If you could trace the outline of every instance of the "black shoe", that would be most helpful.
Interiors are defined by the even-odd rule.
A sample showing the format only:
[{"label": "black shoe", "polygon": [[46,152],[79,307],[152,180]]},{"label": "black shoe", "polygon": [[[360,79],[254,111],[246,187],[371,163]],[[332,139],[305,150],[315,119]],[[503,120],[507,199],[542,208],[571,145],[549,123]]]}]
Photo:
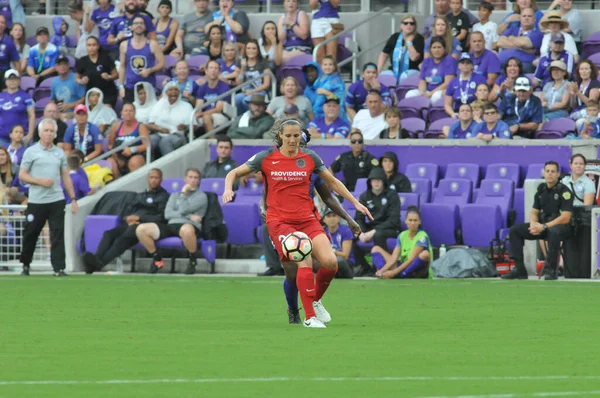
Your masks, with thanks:
[{"label": "black shoe", "polygon": [[547,269],[544,273],[545,274],[544,279],[545,280],[557,280],[558,278],[556,270],[551,269]]},{"label": "black shoe", "polygon": [[514,279],[524,280],[528,279],[528,277],[527,273],[522,273],[515,268],[508,273],[501,276],[501,279],[510,280],[516,280]]},{"label": "black shoe", "polygon": [[21,276],[30,276],[30,267],[28,266],[23,266],[21,274]]},{"label": "black shoe", "polygon": [[84,269],[86,274],[93,274],[93,272],[101,270],[103,268],[104,264],[102,264],[100,260],[97,256],[92,253],[88,252],[86,252],[83,257],[84,265]]},{"label": "black shoe", "polygon": [[191,275],[195,274],[196,270],[196,261],[194,260],[195,261],[190,261],[185,271],[183,272],[187,275]]},{"label": "black shoe", "polygon": [[298,324],[302,323],[302,321],[300,317],[299,310],[293,311],[292,311],[288,309],[287,311],[289,320],[289,324]]},{"label": "black shoe", "polygon": [[165,264],[163,259],[159,257],[154,257],[153,262],[150,269],[150,273],[152,274],[156,274],[159,270],[164,268]]},{"label": "black shoe", "polygon": [[279,276],[284,275],[284,273],[283,268],[268,268],[265,272],[261,273],[258,273],[257,276],[265,276],[263,277],[270,276]]},{"label": "black shoe", "polygon": [[65,272],[64,270],[58,270],[60,271],[55,271],[54,274],[55,277],[64,277],[68,276]]}]

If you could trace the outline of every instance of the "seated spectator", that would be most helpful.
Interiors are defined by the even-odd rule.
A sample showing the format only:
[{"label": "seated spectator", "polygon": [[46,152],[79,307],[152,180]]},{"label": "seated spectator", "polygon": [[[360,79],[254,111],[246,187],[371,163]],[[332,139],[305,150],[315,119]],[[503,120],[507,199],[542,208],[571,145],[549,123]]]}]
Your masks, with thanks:
[{"label": "seated spectator", "polygon": [[[55,103],[51,102],[45,106],[43,114],[43,119],[51,119],[55,121],[57,125],[57,131],[56,136],[53,142],[56,146],[59,143],[63,142],[64,136],[67,128],[67,124],[60,118],[60,114],[58,110],[58,107]],[[35,111],[32,105],[31,112],[33,115],[33,119],[31,124],[35,125],[32,137],[28,135],[25,139],[26,143],[37,142],[40,140],[39,131],[39,127],[35,122]]]},{"label": "seated spectator", "polygon": [[259,47],[263,59],[269,63],[270,68],[274,69],[282,64],[283,54],[283,45],[279,38],[276,24],[272,21],[268,21],[264,23],[261,32],[261,37],[258,39]]},{"label": "seated spectator", "polygon": [[[259,76],[270,69],[268,63],[264,61],[261,54],[256,40],[252,39],[245,44],[245,56],[242,61],[241,68],[241,75],[244,81],[253,81],[252,84],[236,95],[236,106],[238,110],[238,115],[248,110],[247,102],[253,94],[261,95],[266,97],[271,84],[271,78],[269,75]],[[230,0],[221,0],[224,1],[232,1]]]},{"label": "seated spectator", "polygon": [[451,11],[446,17],[447,20],[452,31],[452,36],[459,41],[462,48],[467,48],[467,43],[466,39],[471,26],[468,15],[462,11],[463,5],[463,0],[450,0],[450,7]]},{"label": "seated spectator", "polygon": [[545,15],[540,24],[541,31],[545,32],[540,49],[540,55],[543,56],[547,55],[552,51],[551,44],[556,34],[560,32],[563,36],[564,49],[573,56],[576,62],[579,60],[578,51],[575,41],[571,34],[567,33],[569,26],[569,22],[561,18],[560,12],[552,11]]},{"label": "seated spectator", "polygon": [[576,43],[581,43],[583,39],[583,21],[581,13],[579,9],[573,7],[573,0],[554,0],[548,9],[550,11],[558,9],[562,19],[566,20],[569,24],[569,27],[565,29],[565,32],[572,35]]},{"label": "seated spectator", "polygon": [[[207,162],[201,174],[206,178],[225,178],[227,174],[238,166],[237,162],[231,158],[233,147],[232,139],[228,136],[221,134],[216,136],[217,140],[216,151],[217,155],[217,159]],[[234,182],[234,189],[237,190],[239,182],[242,182],[244,186],[248,181],[248,176],[245,176]]]},{"label": "seated spectator", "polygon": [[480,124],[478,129],[476,131],[475,139],[481,139],[485,141],[490,141],[494,139],[512,139],[512,135],[509,126],[504,121],[500,120],[500,115],[495,104],[487,104],[484,108],[483,114],[484,116],[485,122]]},{"label": "seated spectator", "polygon": [[228,129],[227,134],[230,138],[249,139],[257,139],[262,138],[265,133],[269,132],[275,121],[273,117],[265,111],[267,104],[263,95],[253,94],[249,101],[249,110],[237,117]]},{"label": "seated spectator", "polygon": [[180,23],[175,19],[171,17],[172,8],[172,4],[170,0],[160,0],[158,7],[159,18],[154,21],[154,25],[156,33],[156,40],[163,54],[168,55],[175,49],[175,37]]},{"label": "seated spectator", "polygon": [[360,178],[367,178],[372,169],[379,166],[379,161],[370,153],[364,149],[364,139],[362,134],[358,129],[354,129],[350,132],[349,139],[350,137],[351,150],[343,153],[336,157],[335,161],[330,165],[330,171],[334,174],[342,172],[344,185],[352,192],[355,190],[357,180]]},{"label": "seated spectator", "polygon": [[546,121],[558,118],[565,118],[569,116],[569,109],[570,95],[568,91],[570,84],[568,80],[569,73],[566,64],[562,61],[559,60],[551,62],[550,66],[551,80],[544,86],[543,91],[542,105],[544,110],[543,120]]},{"label": "seated spectator", "polygon": [[[122,122],[118,121],[113,124],[108,134],[108,149],[110,150],[119,147],[140,137],[145,137],[150,140],[150,135],[147,127],[136,119],[136,109],[134,105],[130,104],[124,104],[121,114]],[[122,151],[115,153],[108,159],[111,164],[112,171],[115,178],[125,175],[145,165],[145,158],[144,154],[147,149],[148,141],[142,140],[131,146],[126,147]]]},{"label": "seated spectator", "polygon": [[280,90],[282,95],[274,98],[269,104],[266,111],[277,119],[283,117],[285,109],[289,105],[294,105],[297,109],[298,116],[305,125],[313,118],[312,106],[309,100],[300,94],[299,90],[300,88],[298,81],[293,77],[286,77],[281,81]]},{"label": "seated spectator", "polygon": [[336,255],[338,267],[336,278],[349,279],[353,278],[354,274],[354,259],[352,251],[352,247],[354,236],[352,230],[346,225],[342,225],[340,216],[335,213],[330,209],[328,207],[324,214],[323,221],[325,225],[324,229],[325,233],[329,236],[334,254]]},{"label": "seated spectator", "polygon": [[458,59],[462,51],[462,47],[457,39],[453,37],[451,28],[446,18],[444,17],[437,17],[434,26],[434,34],[425,41],[425,48],[424,59],[431,57],[430,47],[433,38],[438,37],[443,38],[444,47],[447,54],[451,55],[454,59]]},{"label": "seated spectator", "polygon": [[477,85],[475,94],[476,100],[482,101],[487,104],[490,93],[489,86],[485,83],[481,83]]},{"label": "seated spectator", "polygon": [[586,104],[590,101],[597,101],[600,96],[600,83],[597,79],[598,75],[598,70],[595,64],[588,60],[582,60],[575,68],[574,75],[575,79],[569,86],[569,92],[571,97],[570,101],[570,105],[573,110],[573,112],[570,117],[577,122],[586,116]]},{"label": "seated spectator", "polygon": [[195,0],[193,3],[195,8],[194,12],[183,15],[175,40],[176,48],[172,51],[170,55],[183,59],[185,55],[198,55],[206,52],[204,45],[207,38],[207,34],[208,30],[207,25],[213,21],[213,14],[208,9],[208,0]]},{"label": "seated spectator", "polygon": [[296,56],[306,54],[312,54],[312,43],[310,35],[310,21],[308,15],[298,7],[298,0],[288,0],[283,3],[285,13],[279,17],[278,24],[278,29],[279,41],[283,43],[284,52],[283,53],[283,62],[285,63]]},{"label": "seated spectator", "polygon": [[156,39],[156,30],[152,21],[152,17],[145,13],[141,13],[138,7],[136,0],[124,0],[124,13],[121,15],[113,18],[111,22],[111,30],[107,40],[108,45],[116,45],[120,47],[121,43],[130,39],[135,35],[135,18],[139,16],[141,19],[139,25],[143,26],[145,34],[149,39]]},{"label": "seated spectator", "polygon": [[[174,68],[175,72],[175,76],[169,80],[178,84],[179,88],[182,93],[182,99],[187,102],[194,106],[196,105],[196,93],[199,87],[197,83],[192,79],[189,76],[190,73],[188,64],[185,60],[181,60],[176,63]],[[166,84],[164,81],[162,85]]]},{"label": "seated spectator", "polygon": [[386,106],[392,106],[392,101],[388,87],[380,83],[378,79],[378,73],[377,66],[373,63],[368,63],[363,66],[363,80],[357,81],[350,85],[345,98],[346,110],[349,120],[352,121],[357,112],[364,108],[367,94],[370,90],[376,90],[380,92]]},{"label": "seated spectator", "polygon": [[56,65],[56,70],[58,74],[57,78],[53,79],[51,86],[51,100],[57,104],[63,118],[72,118],[74,108],[78,105],[83,104],[85,100],[86,87],[77,83],[75,73],[70,70],[69,59],[65,56],[62,55],[57,58]]},{"label": "seated spectator", "polygon": [[407,92],[406,97],[408,98],[421,95],[429,99],[432,104],[442,98],[445,91],[450,82],[455,76],[457,68],[457,64],[456,60],[447,54],[444,45],[444,39],[440,37],[434,37],[431,41],[430,49],[432,56],[426,59],[421,66],[420,79],[418,89],[414,89]]},{"label": "seated spectator", "polygon": [[115,122],[118,118],[115,112],[111,107],[104,104],[103,99],[104,93],[97,88],[93,88],[87,91],[85,105],[88,110],[88,116],[89,122],[97,126],[102,134]]},{"label": "seated spectator", "polygon": [[59,56],[59,51],[56,46],[48,42],[49,38],[49,33],[47,28],[42,26],[36,30],[36,36],[37,44],[31,48],[27,66],[27,74],[31,77],[36,80],[36,85],[38,85],[45,79],[56,75],[55,66],[57,57]]},{"label": "seated spectator", "polygon": [[134,92],[134,100],[133,104],[135,107],[136,120],[139,122],[148,125],[152,113],[152,109],[157,102],[158,102],[154,88],[149,82],[140,82],[135,85]]},{"label": "seated spectator", "polygon": [[[209,102],[220,95],[230,90],[229,86],[219,79],[220,69],[220,65],[217,61],[209,60],[206,67],[206,83],[198,87],[197,91],[195,92],[197,108],[198,110],[207,102]],[[213,103],[202,109],[196,113],[196,125],[204,128],[207,133],[215,128],[228,122],[229,118],[222,113],[226,98]]]},{"label": "seated spectator", "polygon": [[[495,50],[499,36],[498,35],[498,27],[496,23],[490,20],[490,16],[494,10],[494,5],[485,0],[484,0],[479,4],[478,14],[480,21],[472,26],[472,34],[477,32],[483,35],[485,45],[485,49],[491,51]],[[474,51],[471,43],[470,51]]]},{"label": "seated spectator", "polygon": [[569,76],[573,71],[574,64],[575,62],[572,54],[564,50],[564,37],[563,33],[557,33],[552,36],[551,52],[546,55],[541,57],[537,66],[533,83],[534,87],[544,87],[551,79],[550,64],[557,59],[565,62]]},{"label": "seated spectator", "polygon": [[[13,164],[10,156],[5,146],[0,146],[0,188],[9,188],[18,187],[19,183],[18,177],[19,171],[19,166]],[[14,190],[5,190],[3,195],[9,196],[7,202],[10,203],[11,201],[11,192],[14,193],[18,192],[18,188]]]},{"label": "seated spectator", "polygon": [[68,156],[74,150],[79,150],[85,155],[84,162],[91,160],[102,154],[103,150],[102,134],[97,126],[88,121],[88,111],[86,105],[80,104],[75,109],[75,123],[68,127],[65,134],[63,142],[59,145],[65,152]]},{"label": "seated spectator", "polygon": [[522,11],[526,9],[532,9],[535,20],[533,23],[534,30],[539,30],[541,21],[544,16],[543,11],[539,10],[536,3],[536,0],[517,0],[513,5],[513,12],[510,12],[498,26],[498,34],[501,35],[508,29],[518,29],[521,25],[521,19]]},{"label": "seated spectator", "polygon": [[[72,153],[67,156],[67,164],[72,183],[75,196],[77,200],[81,199],[88,195],[92,192],[87,175],[81,166],[83,165],[80,157],[77,153]],[[64,184],[61,180],[61,184],[65,199],[67,205],[73,201],[64,186]]]},{"label": "seated spectator", "polygon": [[5,16],[0,13],[0,42],[2,45],[0,53],[0,90],[5,89],[4,74],[7,70],[11,69],[11,67],[18,71],[22,69],[20,69],[19,53],[12,39],[5,30],[6,29]]},{"label": "seated spectator", "polygon": [[27,149],[24,143],[25,132],[24,127],[18,124],[13,126],[10,132],[10,144],[7,148],[7,151],[10,157],[13,164],[19,166],[23,157],[24,152]]},{"label": "seated spectator", "polygon": [[517,78],[521,77],[525,77],[521,61],[516,57],[512,57],[505,62],[503,66],[503,73],[498,77],[488,98],[488,102],[494,102],[500,98],[502,109],[502,103],[504,103],[505,108],[507,103],[511,103],[515,95],[514,90],[514,85]]},{"label": "seated spectator", "polygon": [[503,120],[510,126],[510,130],[513,136],[518,136],[522,138],[533,138],[540,125],[543,121],[543,108],[541,100],[536,96],[533,95],[533,90],[529,80],[525,77],[520,77],[515,80],[514,89],[516,95],[511,102],[501,102],[500,111]]},{"label": "seated spectator", "polygon": [[27,67],[31,49],[30,45],[26,43],[25,29],[23,25],[19,23],[14,23],[10,31],[10,35],[15,45],[18,52],[19,58],[18,63],[20,67],[15,69],[26,73],[26,69]]},{"label": "seated spectator", "polygon": [[18,72],[12,68],[3,73],[7,90],[0,92],[0,145],[7,147],[10,143],[10,134],[11,128],[15,125],[22,125],[27,132],[26,142],[28,143],[32,141],[35,124],[35,112],[33,99],[28,93],[20,89],[21,80]]},{"label": "seated spectator", "polygon": [[118,78],[118,72],[115,66],[114,60],[106,53],[100,50],[100,45],[98,39],[93,36],[89,36],[86,41],[87,55],[77,60],[76,65],[76,83],[85,86],[88,91],[93,88],[97,89],[103,93],[103,103],[115,108],[118,94],[115,82]]},{"label": "seated spectator", "polygon": [[488,84],[484,76],[473,73],[473,62],[469,53],[462,53],[458,66],[460,74],[450,81],[445,93],[444,108],[449,117],[454,118],[461,104],[471,104],[476,98],[476,89],[478,84]]},{"label": "seated spectator", "polygon": [[[473,120],[477,123],[483,123],[483,111],[484,107],[488,104],[488,101],[477,100],[470,104],[471,106],[473,116]],[[447,131],[445,134],[447,135]],[[446,126],[443,127],[446,128]]]},{"label": "seated spectator", "polygon": [[185,274],[195,274],[197,250],[197,240],[201,237],[202,223],[208,207],[208,199],[206,193],[199,190],[200,182],[200,173],[199,169],[189,168],[185,174],[185,184],[181,192],[175,192],[170,195],[165,210],[164,217],[167,222],[153,222],[141,224],[136,228],[136,234],[140,242],[153,258],[153,263],[151,267],[151,273],[155,273],[164,267],[164,263],[155,245],[155,241],[174,236],[182,238],[184,245],[188,252],[189,262]]},{"label": "seated spectator", "polygon": [[318,63],[314,62],[310,62],[302,67],[302,71],[304,76],[305,84],[304,95],[313,105],[316,101],[317,97],[317,81],[322,72],[320,67]]},{"label": "seated spectator", "polygon": [[235,8],[234,0],[219,0],[219,10],[214,12],[213,13],[213,20],[212,24],[220,25],[225,33],[225,40],[245,44],[251,39],[248,33],[250,22],[245,12]]},{"label": "seated spectator", "polygon": [[118,59],[118,46],[115,44],[108,44],[108,40],[112,27],[112,19],[119,16],[119,11],[112,2],[112,0],[98,0],[97,3],[98,7],[93,9],[93,11],[90,10],[91,6],[87,9],[85,17],[84,29],[88,34],[92,33],[94,26],[97,26],[98,30],[98,39],[100,47],[108,54],[110,54],[112,59]]},{"label": "seated spectator", "polygon": [[389,107],[384,114],[384,119],[387,127],[383,129],[379,135],[379,139],[401,139],[410,138],[410,134],[406,129],[402,128],[401,121],[402,115],[399,109],[395,107]]},{"label": "seated spectator", "polygon": [[164,156],[186,144],[186,134],[188,130],[190,120],[190,116],[193,110],[192,106],[188,103],[182,100],[181,92],[177,83],[171,82],[163,88],[163,96],[152,108],[149,120],[148,127],[152,132],[151,138],[153,148],[158,147],[161,155]]},{"label": "seated spectator", "polygon": [[400,172],[399,171],[399,163],[398,158],[395,152],[385,152],[379,160],[380,165],[385,173],[387,186],[391,189],[399,193],[408,193],[412,192],[412,189],[410,181],[407,176]]},{"label": "seated spectator", "polygon": [[[436,0],[434,3],[435,11],[425,19],[423,31],[423,36],[427,38],[428,37],[432,36],[432,32],[435,22],[436,18],[440,16],[445,17],[449,15],[452,12],[450,8],[450,0]],[[471,12],[464,8],[461,10],[468,15],[469,19],[469,27],[480,21],[471,13]]]},{"label": "seated spectator", "polygon": [[231,87],[235,87],[243,82],[243,78],[241,75],[241,68],[237,62],[238,56],[238,47],[233,42],[225,42],[223,46],[223,53],[221,57],[218,61],[221,67],[221,73],[219,77],[220,80],[226,83]]},{"label": "seated spectator", "polygon": [[308,126],[309,132],[313,139],[343,139],[347,138],[350,128],[349,124],[339,117],[340,111],[340,100],[335,96],[331,96],[327,98],[323,108],[324,108],[325,116],[321,118],[317,118],[310,122]]},{"label": "seated spectator", "polygon": [[498,48],[504,50],[500,52],[499,59],[504,64],[510,57],[517,57],[523,62],[523,73],[533,73],[535,68],[533,63],[539,53],[543,38],[543,34],[536,29],[534,23],[534,11],[530,8],[526,8],[521,11],[520,19],[521,23],[521,27],[512,27],[506,30],[500,37],[498,41]]},{"label": "seated spectator", "polygon": [[363,109],[358,112],[355,117],[352,124],[352,128],[356,128],[361,131],[365,139],[369,140],[378,138],[382,130],[387,126],[385,120],[384,114],[387,108],[384,104],[380,93],[376,90],[372,90],[368,92],[366,103],[368,109]]},{"label": "seated spectator", "polygon": [[347,118],[344,101],[346,87],[337,67],[337,63],[331,55],[326,55],[321,61],[321,72],[314,85],[316,89],[316,97],[313,103],[313,107],[315,118],[323,117],[324,115],[323,108],[326,98],[332,95],[337,96],[340,100],[340,118],[347,121]]},{"label": "seated spectator", "polygon": [[489,87],[492,87],[501,71],[501,67],[497,54],[485,48],[484,35],[480,32],[473,32],[470,36],[470,50],[469,55],[470,55],[474,65],[474,73],[484,77]]},{"label": "seated spectator", "polygon": [[50,43],[56,46],[56,47],[61,54],[66,55],[68,54],[68,48],[72,46],[72,44],[69,37],[67,36],[68,26],[67,22],[61,16],[55,16],[52,21],[52,26],[54,30],[54,35],[50,39]]},{"label": "seated spectator", "polygon": [[[310,28],[310,35],[315,47],[339,32],[343,31],[344,27],[340,22],[338,11],[340,0],[309,0],[309,7],[313,10],[311,27]],[[326,54],[336,59],[337,53],[337,40],[332,40],[325,45],[319,48],[316,59],[320,62]]]},{"label": "seated spectator", "polygon": [[218,60],[222,57],[223,51],[223,46],[225,42],[222,36],[221,26],[216,25],[212,25],[208,31],[207,36],[207,41],[204,42],[204,46],[206,55],[208,55],[210,60]]},{"label": "seated spectator", "polygon": [[426,232],[420,229],[421,223],[420,214],[417,206],[412,206],[408,209],[405,222],[407,229],[399,234],[397,240],[396,245],[391,254],[385,248],[378,245],[372,248],[371,251],[373,262],[377,269],[376,276],[383,279],[402,278],[430,278],[430,265],[433,258],[433,252],[429,237]]},{"label": "seated spectator", "polygon": [[578,121],[578,130],[580,134],[580,139],[596,139],[600,138],[600,127],[598,123],[598,115],[600,108],[598,102],[594,100],[590,100],[587,104],[586,109],[586,116]]},{"label": "seated spectator", "polygon": [[[419,74],[419,67],[424,55],[424,39],[422,35],[417,32],[417,22],[414,15],[404,15],[401,20],[401,30],[391,35],[379,56],[377,70],[384,74],[390,74],[394,76],[398,84],[410,76],[414,76]],[[391,70],[383,70],[384,66],[388,59],[391,59]]]},{"label": "seated spectator", "polygon": [[476,134],[479,124],[473,120],[472,110],[470,104],[461,104],[457,114],[458,120],[451,125],[447,136],[448,139],[468,139],[475,138]]}]

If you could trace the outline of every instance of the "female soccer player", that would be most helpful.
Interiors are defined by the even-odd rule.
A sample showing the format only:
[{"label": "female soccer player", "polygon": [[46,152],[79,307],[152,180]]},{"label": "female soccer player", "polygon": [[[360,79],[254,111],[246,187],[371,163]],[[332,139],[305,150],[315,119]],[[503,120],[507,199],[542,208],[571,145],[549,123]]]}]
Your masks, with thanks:
[{"label": "female soccer player", "polygon": [[[304,326],[312,328],[325,328],[324,322],[331,319],[327,312],[319,302],[327,289],[337,270],[337,260],[330,243],[322,227],[314,213],[314,203],[309,194],[313,171],[317,173],[331,189],[352,203],[358,210],[371,218],[370,212],[347,190],[343,184],[328,171],[319,156],[310,149],[301,149],[299,145],[303,126],[299,120],[293,118],[284,120],[281,124],[277,134],[277,147],[265,150],[253,156],[244,164],[227,174],[223,196],[224,205],[233,200],[234,193],[232,189],[236,179],[260,170],[265,182],[267,217],[266,222],[269,233],[283,262],[289,261],[284,252],[281,243],[288,234],[298,231],[304,232],[312,241],[313,255],[321,265],[315,280],[312,270],[312,259],[309,257],[297,263],[298,269],[296,281],[306,316]],[[319,312],[321,320],[317,318],[315,310]]]},{"label": "female soccer player", "polygon": [[429,238],[426,232],[420,229],[420,214],[417,206],[410,206],[407,211],[405,222],[407,229],[399,234],[394,251],[390,254],[378,245],[371,250],[373,262],[377,269],[376,276],[386,279],[395,278],[428,278],[430,262],[433,257],[432,250]]}]

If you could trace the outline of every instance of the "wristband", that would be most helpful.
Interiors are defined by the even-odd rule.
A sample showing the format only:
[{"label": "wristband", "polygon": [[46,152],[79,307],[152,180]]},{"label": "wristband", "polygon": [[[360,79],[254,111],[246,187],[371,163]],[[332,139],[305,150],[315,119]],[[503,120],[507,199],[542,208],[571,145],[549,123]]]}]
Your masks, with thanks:
[{"label": "wristband", "polygon": [[123,84],[119,84],[118,87],[120,89],[124,88],[124,85]]},{"label": "wristband", "polygon": [[413,42],[410,42],[406,43],[407,48],[408,46],[412,46],[413,44]]},{"label": "wristband", "polygon": [[131,151],[133,154],[137,153],[137,147],[135,146],[133,147],[131,147]]},{"label": "wristband", "polygon": [[543,229],[545,230],[549,229],[548,228],[547,224],[543,224]]}]

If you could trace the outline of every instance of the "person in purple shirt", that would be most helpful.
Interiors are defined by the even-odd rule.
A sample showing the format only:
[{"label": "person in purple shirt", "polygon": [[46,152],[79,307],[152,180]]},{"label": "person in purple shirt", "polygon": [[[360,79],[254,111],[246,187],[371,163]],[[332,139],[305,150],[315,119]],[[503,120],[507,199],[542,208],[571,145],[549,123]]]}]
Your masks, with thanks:
[{"label": "person in purple shirt", "polygon": [[107,40],[108,45],[120,45],[120,43],[133,37],[134,36],[133,27],[134,18],[138,16],[138,15],[143,18],[146,29],[145,28],[146,36],[150,39],[156,39],[156,31],[152,19],[146,14],[140,13],[135,0],[126,0],[125,5],[124,14],[118,17],[115,17],[112,21],[111,30]]},{"label": "person in purple shirt", "polygon": [[85,157],[84,161],[89,161],[102,154],[103,148],[103,137],[98,127],[94,124],[88,122],[88,111],[86,105],[80,104],[75,109],[75,123],[67,128],[63,142],[58,145],[64,150],[66,154],[70,154],[74,150],[79,150],[84,153]]},{"label": "person in purple shirt", "polygon": [[25,131],[22,125],[16,125],[12,127],[10,134],[10,138],[11,142],[7,149],[13,165],[20,165],[24,153],[26,148],[23,144],[24,137]]},{"label": "person in purple shirt", "polygon": [[565,38],[563,33],[558,33],[552,34],[551,38],[550,51],[547,55],[540,57],[539,62],[534,76],[533,87],[544,87],[546,83],[552,81],[550,66],[551,63],[556,60],[562,60],[565,64],[570,77],[566,79],[569,80],[572,75],[575,63],[574,56],[564,49],[565,45]]},{"label": "person in purple shirt", "polygon": [[19,70],[20,68],[20,58],[19,53],[15,45],[6,28],[6,16],[0,13],[0,91],[6,88],[3,75],[6,71],[12,68]]},{"label": "person in purple shirt", "polygon": [[522,61],[524,73],[533,73],[535,69],[533,62],[540,53],[540,49],[544,34],[535,29],[534,11],[530,8],[522,9],[520,14],[521,23],[521,27],[511,27],[504,32],[498,41],[498,48],[504,50],[500,52],[499,60],[504,64],[510,57],[517,57]]},{"label": "person in purple shirt", "polygon": [[98,26],[98,38],[102,49],[110,53],[113,59],[116,59],[118,55],[118,46],[115,44],[109,44],[108,39],[112,29],[112,23],[114,18],[120,17],[118,10],[111,2],[111,0],[97,0],[98,5],[99,7],[93,10],[90,14],[86,12],[85,17],[89,16],[89,18],[85,18],[85,23],[84,27],[86,32],[91,34],[94,26]]},{"label": "person in purple shirt", "polygon": [[[67,158],[67,164],[72,182],[76,199],[78,200],[86,196],[90,193],[91,189],[89,184],[89,180],[86,173],[81,167],[81,159],[79,155],[75,153],[71,153]],[[61,180],[61,185],[65,198],[66,204],[70,204],[72,200],[64,186],[63,182]]]},{"label": "person in purple shirt", "polygon": [[486,84],[486,78],[473,72],[473,61],[468,53],[463,53],[460,58],[459,65],[460,74],[450,82],[446,90],[444,103],[444,107],[448,116],[454,118],[461,104],[469,104],[476,100],[476,89],[479,84]]},{"label": "person in purple shirt", "polygon": [[210,102],[215,98],[231,89],[228,84],[219,79],[220,71],[220,63],[215,60],[209,60],[206,65],[205,70],[206,83],[199,86],[195,94],[196,98],[196,109],[198,110],[196,114],[196,124],[201,127],[203,126],[207,132],[219,126],[228,122],[229,118],[222,113],[226,102],[222,100],[210,103],[206,107],[202,107],[205,103]]},{"label": "person in purple shirt", "polygon": [[339,117],[340,111],[340,99],[336,96],[332,95],[327,97],[324,104],[323,109],[325,116],[320,118],[315,119],[309,123],[309,132],[312,138],[335,139],[343,139],[347,138],[350,128],[349,124]]},{"label": "person in purple shirt", "polygon": [[328,207],[324,214],[323,221],[326,227],[324,228],[325,232],[330,238],[331,244],[338,261],[338,271],[335,278],[354,278],[354,273],[353,269],[355,263],[352,249],[354,236],[351,229],[346,225],[340,224],[341,218],[330,209]]},{"label": "person in purple shirt", "polygon": [[475,138],[484,140],[485,141],[490,141],[494,139],[512,139],[513,137],[508,124],[500,119],[501,116],[496,105],[489,103],[484,106],[483,115],[484,122],[479,124],[475,132],[476,133]]},{"label": "person in purple shirt", "polygon": [[389,88],[379,82],[377,66],[375,63],[368,63],[363,66],[363,73],[362,71],[363,80],[356,81],[348,88],[345,101],[346,112],[350,121],[353,121],[354,117],[358,111],[365,108],[365,103],[367,95],[370,90],[376,90],[380,92],[384,103],[388,106],[391,106],[392,104]]},{"label": "person in purple shirt", "polygon": [[473,120],[473,115],[471,107],[469,104],[461,104],[458,113],[458,121],[454,122],[450,127],[447,139],[468,139],[475,138],[476,134],[475,132],[479,129],[478,123]]},{"label": "person in purple shirt", "polygon": [[34,103],[30,95],[26,92],[20,89],[20,76],[17,70],[9,69],[4,73],[4,77],[7,87],[5,91],[0,92],[0,145],[7,147],[10,143],[10,132],[13,126],[18,125],[22,125],[27,133],[26,141],[31,142],[35,125],[35,112]]},{"label": "person in purple shirt", "polygon": [[[310,33],[315,47],[319,44],[340,31],[338,26],[340,21],[338,11],[340,0],[309,0],[309,5],[312,10],[317,10],[313,15],[310,29]],[[332,40],[327,44],[319,49],[317,55],[318,63],[326,54],[332,56],[336,60],[337,50],[337,44],[336,40]]]},{"label": "person in purple shirt", "polygon": [[490,51],[485,48],[485,39],[483,33],[479,32],[472,32],[470,36],[470,50],[469,55],[470,55],[474,65],[474,73],[481,75],[487,79],[487,85],[492,88],[498,76],[501,72],[501,65],[498,57],[495,52]]}]

